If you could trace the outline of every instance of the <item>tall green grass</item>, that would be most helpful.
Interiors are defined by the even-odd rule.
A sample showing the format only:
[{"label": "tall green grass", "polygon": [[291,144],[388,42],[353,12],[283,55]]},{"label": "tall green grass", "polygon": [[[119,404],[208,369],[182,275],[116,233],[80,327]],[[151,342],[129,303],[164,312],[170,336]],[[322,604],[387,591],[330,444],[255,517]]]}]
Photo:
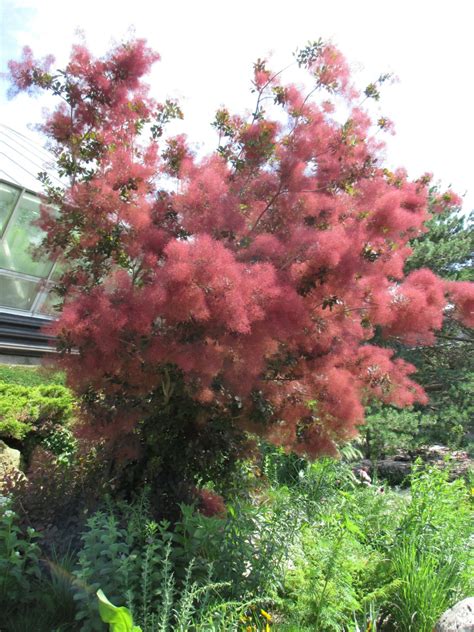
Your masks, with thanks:
[{"label": "tall green grass", "polygon": [[14,384],[24,386],[37,386],[54,384],[61,385],[65,384],[65,376],[63,372],[54,370],[40,366],[4,365],[0,364],[0,381],[9,384]]},{"label": "tall green grass", "polygon": [[393,619],[400,629],[409,632],[431,632],[435,623],[443,612],[459,600],[471,594],[474,587],[474,577],[472,541],[472,514],[468,502],[468,491],[463,480],[449,481],[449,468],[424,467],[418,462],[411,477],[411,500],[400,525],[398,535],[390,552],[392,573],[399,579],[398,589],[393,594],[389,608]]}]

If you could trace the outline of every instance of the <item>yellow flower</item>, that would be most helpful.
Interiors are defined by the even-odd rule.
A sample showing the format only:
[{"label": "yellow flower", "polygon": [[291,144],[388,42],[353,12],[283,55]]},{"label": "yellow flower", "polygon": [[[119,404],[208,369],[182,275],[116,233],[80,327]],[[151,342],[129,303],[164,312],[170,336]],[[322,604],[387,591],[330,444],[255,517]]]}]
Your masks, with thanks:
[{"label": "yellow flower", "polygon": [[265,611],[266,610],[261,609],[261,611],[260,611],[263,617],[264,617],[269,621],[273,620],[272,619],[270,614]]}]

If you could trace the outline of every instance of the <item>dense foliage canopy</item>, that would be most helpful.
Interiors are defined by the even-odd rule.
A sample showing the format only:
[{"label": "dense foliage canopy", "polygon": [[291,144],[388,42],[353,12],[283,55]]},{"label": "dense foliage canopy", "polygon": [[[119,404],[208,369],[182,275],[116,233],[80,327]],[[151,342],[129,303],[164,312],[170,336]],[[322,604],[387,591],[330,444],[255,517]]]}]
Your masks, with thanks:
[{"label": "dense foliage canopy", "polygon": [[[260,60],[254,66],[253,90],[257,100],[253,113],[247,118],[220,109],[213,124],[219,135],[218,150],[204,157],[195,156],[184,136],[164,137],[164,124],[183,115],[176,102],[155,102],[142,78],[159,57],[140,39],[112,49],[104,58],[96,59],[83,45],[74,47],[66,69],[51,73],[52,58],[37,62],[27,48],[22,61],[10,63],[13,91],[50,90],[61,102],[42,126],[58,159],[58,169],[71,183],[62,190],[43,177],[52,211],[44,207],[42,225],[47,234],[44,246],[52,256],[60,256],[66,266],[58,287],[65,303],[55,327],[70,383],[96,410],[87,427],[108,436],[125,435],[157,406],[166,407],[178,392],[194,402],[195,425],[204,430],[210,417],[226,418],[231,425],[255,433],[289,449],[312,455],[334,452],[337,443],[353,437],[363,420],[364,405],[375,399],[398,406],[427,401],[424,392],[410,377],[415,368],[372,340],[395,340],[412,345],[432,345],[443,321],[443,311],[472,326],[474,291],[470,282],[442,280],[427,268],[404,273],[404,265],[411,252],[408,242],[423,235],[428,218],[429,175],[411,182],[403,169],[392,172],[384,167],[380,132],[391,128],[388,119],[372,120],[362,103],[367,99],[378,99],[383,75],[360,95],[352,84],[347,63],[335,46],[315,41],[297,53],[295,63],[307,70],[312,84],[309,94],[291,83],[287,85]],[[431,207],[436,213],[460,204],[456,195],[449,191],[435,199]]]}]

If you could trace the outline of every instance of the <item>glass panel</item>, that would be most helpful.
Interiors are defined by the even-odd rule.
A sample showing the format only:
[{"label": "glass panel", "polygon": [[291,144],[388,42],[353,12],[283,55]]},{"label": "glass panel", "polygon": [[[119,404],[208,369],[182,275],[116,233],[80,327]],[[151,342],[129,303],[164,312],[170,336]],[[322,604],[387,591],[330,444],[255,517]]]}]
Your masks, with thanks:
[{"label": "glass panel", "polygon": [[56,264],[52,273],[50,277],[50,279],[53,283],[57,283],[62,275],[63,275],[67,268],[67,265],[65,261],[60,259],[56,259]]},{"label": "glass panel", "polygon": [[4,307],[23,310],[30,310],[38,292],[39,287],[39,283],[0,275],[0,305]]},{"label": "glass panel", "polygon": [[0,235],[1,235],[5,227],[9,217],[13,209],[18,198],[20,192],[19,190],[4,183],[0,182]]},{"label": "glass panel", "polygon": [[43,231],[33,224],[40,216],[40,199],[28,194],[24,194],[14,215],[0,244],[0,267],[10,270],[45,278],[50,272],[53,262],[45,258],[35,261],[31,254],[31,248],[39,245],[44,235]]},{"label": "glass panel", "polygon": [[37,311],[42,314],[54,317],[59,317],[59,311],[55,307],[61,302],[61,298],[54,292],[50,291],[47,295],[46,293],[44,300],[40,304],[39,308]]}]

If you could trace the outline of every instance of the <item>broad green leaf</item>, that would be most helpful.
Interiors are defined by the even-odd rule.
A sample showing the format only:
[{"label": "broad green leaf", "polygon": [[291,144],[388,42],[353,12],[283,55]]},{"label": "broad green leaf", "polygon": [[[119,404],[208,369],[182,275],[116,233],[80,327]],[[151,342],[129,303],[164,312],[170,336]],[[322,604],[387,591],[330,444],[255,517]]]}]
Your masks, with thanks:
[{"label": "broad green leaf", "polygon": [[129,610],[125,607],[118,607],[112,604],[107,598],[101,589],[96,592],[99,604],[99,611],[102,621],[109,624],[111,632],[142,632],[140,627],[133,625],[132,617]]}]

